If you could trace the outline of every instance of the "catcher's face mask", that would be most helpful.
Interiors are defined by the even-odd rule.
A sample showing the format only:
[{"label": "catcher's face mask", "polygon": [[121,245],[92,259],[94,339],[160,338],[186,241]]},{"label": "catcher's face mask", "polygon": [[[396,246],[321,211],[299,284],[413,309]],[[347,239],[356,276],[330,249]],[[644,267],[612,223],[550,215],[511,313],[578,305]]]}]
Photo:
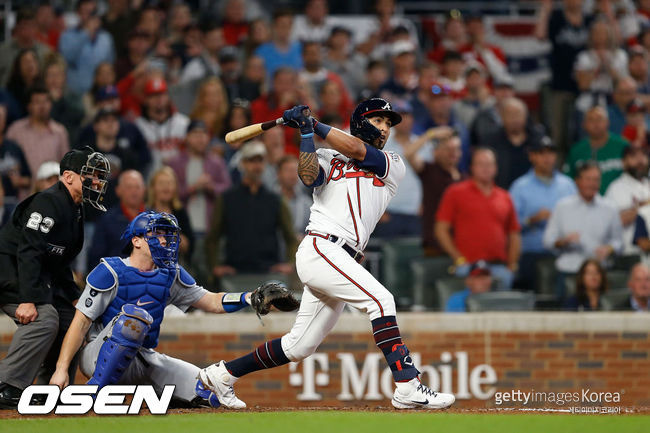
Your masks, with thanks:
[{"label": "catcher's face mask", "polygon": [[110,164],[105,156],[98,152],[94,152],[88,156],[86,164],[81,168],[80,173],[82,180],[82,193],[83,201],[90,204],[95,208],[102,211],[106,211],[105,207],[102,203],[107,187],[108,179],[110,175]]},{"label": "catcher's face mask", "polygon": [[147,225],[144,237],[148,244],[153,262],[159,267],[164,268],[175,268],[178,261],[179,248],[180,244],[180,230],[176,218],[172,215],[165,213],[158,213],[156,217],[151,219]]}]

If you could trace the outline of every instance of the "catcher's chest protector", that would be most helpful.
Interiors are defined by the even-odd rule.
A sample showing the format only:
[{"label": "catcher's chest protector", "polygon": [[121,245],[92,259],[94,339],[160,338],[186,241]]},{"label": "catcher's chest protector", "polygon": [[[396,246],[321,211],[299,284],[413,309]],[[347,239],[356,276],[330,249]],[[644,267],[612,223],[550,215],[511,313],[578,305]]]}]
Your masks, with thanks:
[{"label": "catcher's chest protector", "polygon": [[150,272],[141,272],[132,267],[125,265],[119,257],[104,258],[105,264],[113,269],[118,277],[118,286],[117,295],[107,308],[101,318],[103,323],[106,327],[120,311],[124,304],[133,304],[145,309],[153,317],[153,321],[142,346],[148,348],[153,348],[157,346],[161,323],[164,316],[164,312],[170,293],[170,289],[176,278],[177,269],[160,268]]}]

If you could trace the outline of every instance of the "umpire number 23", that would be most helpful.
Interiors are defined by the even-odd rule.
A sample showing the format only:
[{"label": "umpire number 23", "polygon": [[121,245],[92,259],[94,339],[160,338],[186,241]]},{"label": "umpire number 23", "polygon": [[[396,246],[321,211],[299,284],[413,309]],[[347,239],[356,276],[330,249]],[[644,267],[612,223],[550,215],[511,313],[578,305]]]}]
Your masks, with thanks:
[{"label": "umpire number 23", "polygon": [[35,230],[39,230],[44,233],[48,233],[54,225],[54,221],[52,218],[48,217],[43,218],[41,214],[37,212],[32,212],[28,221],[27,222],[26,227]]}]

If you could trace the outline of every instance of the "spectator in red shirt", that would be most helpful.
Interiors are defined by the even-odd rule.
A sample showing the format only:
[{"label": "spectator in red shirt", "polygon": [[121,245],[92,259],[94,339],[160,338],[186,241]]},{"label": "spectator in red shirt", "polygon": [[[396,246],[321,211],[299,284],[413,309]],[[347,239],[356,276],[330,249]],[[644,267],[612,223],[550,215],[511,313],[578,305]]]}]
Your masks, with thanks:
[{"label": "spectator in red shirt", "polygon": [[467,30],[469,37],[469,42],[458,49],[467,60],[472,59],[481,63],[486,69],[491,79],[501,79],[509,75],[507,67],[506,57],[503,51],[499,47],[487,43],[485,35],[485,29],[481,15],[473,15],[467,18]]},{"label": "spectator in red shirt", "polygon": [[59,38],[61,34],[61,30],[57,26],[57,18],[53,6],[44,2],[37,7],[35,14],[35,22],[37,30],[36,39],[40,42],[48,46],[53,50],[57,50]]},{"label": "spectator in red shirt", "polygon": [[441,64],[447,51],[458,51],[461,47],[467,43],[467,36],[466,27],[461,14],[457,9],[453,9],[449,13],[444,25],[444,33],[440,45],[435,49],[426,54],[428,58],[436,63]]},{"label": "spectator in red shirt", "polygon": [[[284,111],[299,103],[298,102],[297,75],[291,68],[281,67],[274,72],[272,83],[272,89],[266,94],[253,101],[251,105],[252,123],[259,123],[282,117]],[[298,156],[298,148],[296,138],[296,130],[291,128],[284,128],[285,138],[285,152],[292,155]]]},{"label": "spectator in red shirt", "polygon": [[248,35],[249,31],[249,23],[246,21],[245,0],[228,0],[224,8],[223,14],[224,12],[223,31],[225,40],[227,45],[238,45],[244,41]]},{"label": "spectator in red shirt", "polygon": [[646,107],[640,99],[636,99],[628,104],[626,112],[626,124],[624,127],[621,135],[629,141],[631,146],[647,149],[648,143],[648,134],[646,122]]},{"label": "spectator in red shirt", "polygon": [[506,290],[511,288],[514,273],[517,268],[521,245],[520,228],[514,206],[508,192],[496,186],[494,182],[497,172],[496,156],[490,148],[478,147],[473,152],[471,162],[471,178],[448,187],[444,194],[436,215],[435,233],[442,248],[454,261],[456,268],[456,275],[461,277],[468,276],[469,264],[481,260],[487,261],[494,278],[499,281],[499,287]]}]

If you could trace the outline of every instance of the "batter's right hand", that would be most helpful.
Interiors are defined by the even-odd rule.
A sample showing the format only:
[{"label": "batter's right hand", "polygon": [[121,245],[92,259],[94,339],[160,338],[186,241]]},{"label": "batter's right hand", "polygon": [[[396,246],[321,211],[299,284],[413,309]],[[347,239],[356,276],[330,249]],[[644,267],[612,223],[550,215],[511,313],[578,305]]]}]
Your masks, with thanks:
[{"label": "batter's right hand", "polygon": [[18,307],[15,312],[15,316],[18,321],[22,324],[27,324],[34,321],[38,317],[38,313],[34,303],[21,303]]},{"label": "batter's right hand", "polygon": [[283,119],[286,125],[293,128],[301,128],[301,133],[305,133],[303,130],[309,129],[313,130],[310,114],[305,115],[306,113],[310,113],[308,105],[299,105],[287,110],[285,110],[283,114]]},{"label": "batter's right hand", "polygon": [[56,385],[61,389],[65,388],[69,383],[69,376],[67,370],[61,370],[57,369],[54,373],[50,380],[49,384],[52,385]]}]

